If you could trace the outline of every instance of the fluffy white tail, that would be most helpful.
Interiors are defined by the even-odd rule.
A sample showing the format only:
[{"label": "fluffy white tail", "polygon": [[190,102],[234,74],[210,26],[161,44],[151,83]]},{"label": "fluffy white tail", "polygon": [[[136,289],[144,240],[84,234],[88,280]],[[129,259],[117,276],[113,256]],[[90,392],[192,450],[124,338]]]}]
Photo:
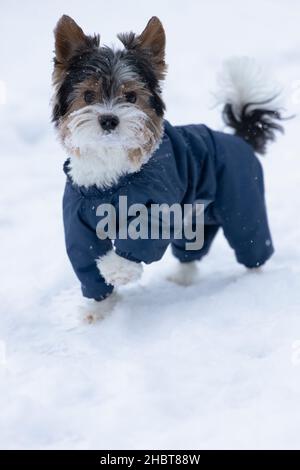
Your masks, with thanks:
[{"label": "fluffy white tail", "polygon": [[282,94],[282,90],[278,83],[270,79],[266,72],[254,59],[246,57],[240,58],[232,58],[224,63],[223,69],[218,78],[218,82],[219,88],[216,95],[218,103],[223,105],[223,117],[225,124],[234,129],[235,134],[245,139],[254,149],[258,153],[265,154],[267,142],[275,140],[275,131],[284,131],[279,122],[282,118],[281,113],[283,101]]}]

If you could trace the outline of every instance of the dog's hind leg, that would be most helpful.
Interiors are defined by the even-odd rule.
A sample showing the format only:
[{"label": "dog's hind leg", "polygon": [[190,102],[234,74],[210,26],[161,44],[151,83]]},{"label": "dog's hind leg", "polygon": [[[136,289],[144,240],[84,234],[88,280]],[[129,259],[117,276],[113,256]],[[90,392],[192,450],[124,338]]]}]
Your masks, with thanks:
[{"label": "dog's hind leg", "polygon": [[185,248],[187,240],[183,239],[179,240],[174,240],[172,244],[172,250],[173,254],[179,261],[178,265],[174,272],[167,276],[167,279],[179,285],[187,286],[196,283],[199,277],[197,265],[198,263],[209,251],[213,241],[218,231],[219,227],[218,225],[204,225],[204,242],[203,247],[199,250],[186,250]]},{"label": "dog's hind leg", "polygon": [[219,136],[219,145],[223,147],[222,161],[225,162],[219,179],[218,190],[215,205],[215,209],[226,239],[233,250],[238,262],[249,268],[257,268],[263,265],[272,255],[274,251],[269,227],[264,194],[264,182],[262,165],[249,145],[247,145],[241,140],[229,135],[224,134]]},{"label": "dog's hind leg", "polygon": [[198,279],[198,270],[197,266],[198,262],[193,260],[192,262],[184,263],[178,262],[175,270],[167,276],[167,280],[179,285],[183,286],[187,286],[195,284]]}]

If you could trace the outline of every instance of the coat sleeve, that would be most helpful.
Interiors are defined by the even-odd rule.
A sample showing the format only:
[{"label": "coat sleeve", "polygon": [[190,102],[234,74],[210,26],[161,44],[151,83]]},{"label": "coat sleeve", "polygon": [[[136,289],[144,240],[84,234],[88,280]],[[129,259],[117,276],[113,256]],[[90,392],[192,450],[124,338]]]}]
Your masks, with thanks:
[{"label": "coat sleeve", "polygon": [[112,242],[109,240],[102,240],[98,239],[95,228],[90,225],[85,216],[84,207],[84,202],[80,195],[74,192],[67,182],[63,202],[63,212],[66,250],[74,271],[80,282],[83,296],[97,300],[102,300],[110,294],[113,290],[113,286],[106,284],[104,279],[100,274],[96,264],[96,259],[108,252],[112,247]]},{"label": "coat sleeve", "polygon": [[131,261],[138,262],[136,263],[143,262],[149,264],[153,262],[158,261],[162,258],[171,240],[164,240],[142,239],[133,240],[129,238],[125,240],[120,239],[116,239],[114,243],[115,246],[115,250],[118,255]]}]

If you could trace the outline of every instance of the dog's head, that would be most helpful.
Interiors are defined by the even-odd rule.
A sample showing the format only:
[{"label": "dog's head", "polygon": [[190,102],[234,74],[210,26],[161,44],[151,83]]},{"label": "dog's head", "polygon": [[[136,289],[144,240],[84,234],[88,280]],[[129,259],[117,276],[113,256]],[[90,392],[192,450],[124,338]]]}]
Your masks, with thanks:
[{"label": "dog's head", "polygon": [[165,35],[163,27],[159,19],[155,17],[151,18],[143,32],[139,35],[132,33],[119,34],[118,37],[125,48],[116,50],[101,45],[99,36],[87,36],[72,18],[64,15],[59,21],[55,29],[55,52],[53,81],[55,92],[53,103],[53,119],[63,143],[70,155],[86,158],[90,155],[102,159],[104,164],[111,154],[118,155],[121,160],[116,164],[138,169],[156,148],[161,138],[164,112],[165,108],[161,95],[161,83],[164,78],[166,70],[165,59]]}]

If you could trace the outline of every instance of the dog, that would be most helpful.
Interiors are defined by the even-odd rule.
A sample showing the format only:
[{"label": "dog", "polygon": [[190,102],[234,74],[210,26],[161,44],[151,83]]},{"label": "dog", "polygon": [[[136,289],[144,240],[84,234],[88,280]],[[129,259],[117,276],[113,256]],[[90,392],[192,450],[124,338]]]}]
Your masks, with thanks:
[{"label": "dog", "polygon": [[[63,203],[64,227],[67,253],[81,285],[83,296],[94,301],[95,309],[104,313],[110,311],[115,301],[114,288],[141,279],[143,262],[148,264],[161,259],[169,244],[181,267],[173,279],[180,283],[187,283],[195,272],[195,263],[207,254],[220,227],[239,262],[251,270],[260,267],[270,258],[274,250],[268,223],[264,194],[263,170],[256,154],[265,154],[267,143],[274,140],[276,131],[283,131],[279,86],[267,82],[264,71],[250,58],[232,59],[225,64],[217,97],[223,108],[224,123],[234,131],[230,133],[214,131],[202,124],[174,126],[164,119],[165,105],[162,96],[162,84],[166,76],[165,49],[166,40],[163,25],[157,17],[152,17],[141,34],[127,33],[117,35],[123,48],[115,49],[100,45],[100,36],[86,35],[73,19],[65,15],[59,19],[54,32],[55,37],[53,120],[61,142],[69,157],[64,165],[66,181]],[[120,196],[126,197],[129,205],[140,204],[149,209],[152,204],[183,205],[204,201],[204,241],[200,249],[186,250],[186,240],[171,236],[167,239],[119,237],[120,223],[116,223],[116,235],[112,238],[100,239],[96,231],[99,205],[109,204],[120,212]]]}]

